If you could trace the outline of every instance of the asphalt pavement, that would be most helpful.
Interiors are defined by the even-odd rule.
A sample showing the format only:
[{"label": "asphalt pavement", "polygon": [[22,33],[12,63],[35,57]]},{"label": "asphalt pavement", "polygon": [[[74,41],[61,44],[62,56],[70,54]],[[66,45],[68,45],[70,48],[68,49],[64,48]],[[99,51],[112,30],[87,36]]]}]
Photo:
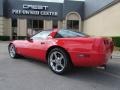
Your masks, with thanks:
[{"label": "asphalt pavement", "polygon": [[72,70],[72,72],[66,75],[61,76],[54,73],[48,68],[47,64],[45,64],[41,62],[29,59],[24,58],[14,59],[10,58],[7,50],[8,42],[0,42],[0,90],[120,90],[120,59],[118,56],[116,59],[116,55],[119,56],[119,52],[114,52],[113,54],[113,58],[109,60],[107,67],[107,70],[100,69],[96,68],[76,68]]}]

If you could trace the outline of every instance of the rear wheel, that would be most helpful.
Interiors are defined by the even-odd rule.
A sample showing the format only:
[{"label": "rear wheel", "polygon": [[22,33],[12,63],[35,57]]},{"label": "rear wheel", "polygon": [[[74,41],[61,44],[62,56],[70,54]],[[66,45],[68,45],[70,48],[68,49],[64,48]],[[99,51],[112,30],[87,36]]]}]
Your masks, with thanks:
[{"label": "rear wheel", "polygon": [[9,49],[8,47],[10,57],[13,58],[17,58],[18,56],[16,52],[16,48],[15,48],[14,44],[10,44]]},{"label": "rear wheel", "polygon": [[56,73],[59,74],[63,74],[67,72],[68,70],[69,72],[70,66],[70,61],[68,56],[66,52],[63,50],[59,48],[55,48],[51,50],[48,55],[48,64],[51,70]]}]

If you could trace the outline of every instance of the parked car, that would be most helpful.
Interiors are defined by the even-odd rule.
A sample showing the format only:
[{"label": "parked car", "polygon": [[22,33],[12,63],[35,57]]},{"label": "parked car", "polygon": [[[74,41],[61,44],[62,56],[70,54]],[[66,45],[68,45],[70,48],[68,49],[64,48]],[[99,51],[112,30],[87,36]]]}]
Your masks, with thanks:
[{"label": "parked car", "polygon": [[61,29],[63,30],[46,30],[42,31],[31,37],[27,38],[27,40],[15,40],[9,43],[8,50],[11,58],[17,58],[18,56],[22,56],[31,58],[42,61],[48,63],[49,66],[52,71],[58,74],[63,74],[70,70],[70,69],[72,65],[78,67],[91,67],[106,66],[108,59],[110,58],[113,51],[113,43],[110,39],[99,37],[91,37],[80,32],[77,32],[69,30]]}]

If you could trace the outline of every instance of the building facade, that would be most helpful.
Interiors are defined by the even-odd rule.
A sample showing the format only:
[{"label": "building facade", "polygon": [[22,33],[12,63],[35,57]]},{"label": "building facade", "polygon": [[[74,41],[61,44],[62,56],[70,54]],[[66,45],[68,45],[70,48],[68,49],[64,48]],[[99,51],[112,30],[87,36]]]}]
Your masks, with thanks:
[{"label": "building facade", "polygon": [[28,35],[33,35],[38,32],[42,30],[45,30],[55,28],[61,29],[61,28],[74,30],[77,31],[81,31],[86,33],[90,35],[101,36],[120,36],[120,9],[119,11],[120,5],[120,0],[95,0],[77,1],[65,0],[64,3],[43,2],[35,1],[14,0],[13,0],[0,0],[0,40],[7,38],[11,40],[14,39],[20,39],[25,37]]},{"label": "building facade", "polygon": [[83,27],[84,32],[90,35],[99,36],[115,37],[117,36],[120,37],[120,0],[86,0],[85,3],[85,14],[84,25],[84,29]]},{"label": "building facade", "polygon": [[62,28],[66,28],[71,29],[77,31],[81,31],[81,24],[84,17],[84,2],[78,2],[80,3],[73,1],[66,1],[63,3],[42,2],[32,1],[14,0],[13,0],[1,0],[1,6],[2,10],[0,12],[1,13],[0,20],[0,36],[3,36],[10,37],[10,39],[16,39],[24,37],[28,35],[33,35],[38,32],[42,30],[45,30],[55,28],[61,29]]}]

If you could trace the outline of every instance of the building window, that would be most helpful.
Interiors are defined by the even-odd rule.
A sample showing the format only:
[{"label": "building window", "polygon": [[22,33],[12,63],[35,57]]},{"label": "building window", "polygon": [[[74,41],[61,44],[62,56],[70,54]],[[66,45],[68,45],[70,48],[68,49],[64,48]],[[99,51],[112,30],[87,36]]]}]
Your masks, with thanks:
[{"label": "building window", "polygon": [[79,30],[79,21],[77,20],[67,20],[67,29]]},{"label": "building window", "polygon": [[53,28],[58,28],[58,20],[53,20]]},{"label": "building window", "polygon": [[27,28],[32,28],[33,24],[32,26],[32,20],[27,20]]},{"label": "building window", "polygon": [[17,27],[17,19],[12,19],[12,27]]},{"label": "building window", "polygon": [[27,20],[27,27],[28,29],[27,34],[30,35],[30,36],[35,34],[42,30],[43,30],[44,25],[44,21],[42,20]]},{"label": "building window", "polygon": [[35,29],[39,28],[39,23],[38,22],[40,21],[36,20],[33,20],[33,28]]},{"label": "building window", "polygon": [[13,40],[17,39],[17,19],[12,19],[12,38]]}]

